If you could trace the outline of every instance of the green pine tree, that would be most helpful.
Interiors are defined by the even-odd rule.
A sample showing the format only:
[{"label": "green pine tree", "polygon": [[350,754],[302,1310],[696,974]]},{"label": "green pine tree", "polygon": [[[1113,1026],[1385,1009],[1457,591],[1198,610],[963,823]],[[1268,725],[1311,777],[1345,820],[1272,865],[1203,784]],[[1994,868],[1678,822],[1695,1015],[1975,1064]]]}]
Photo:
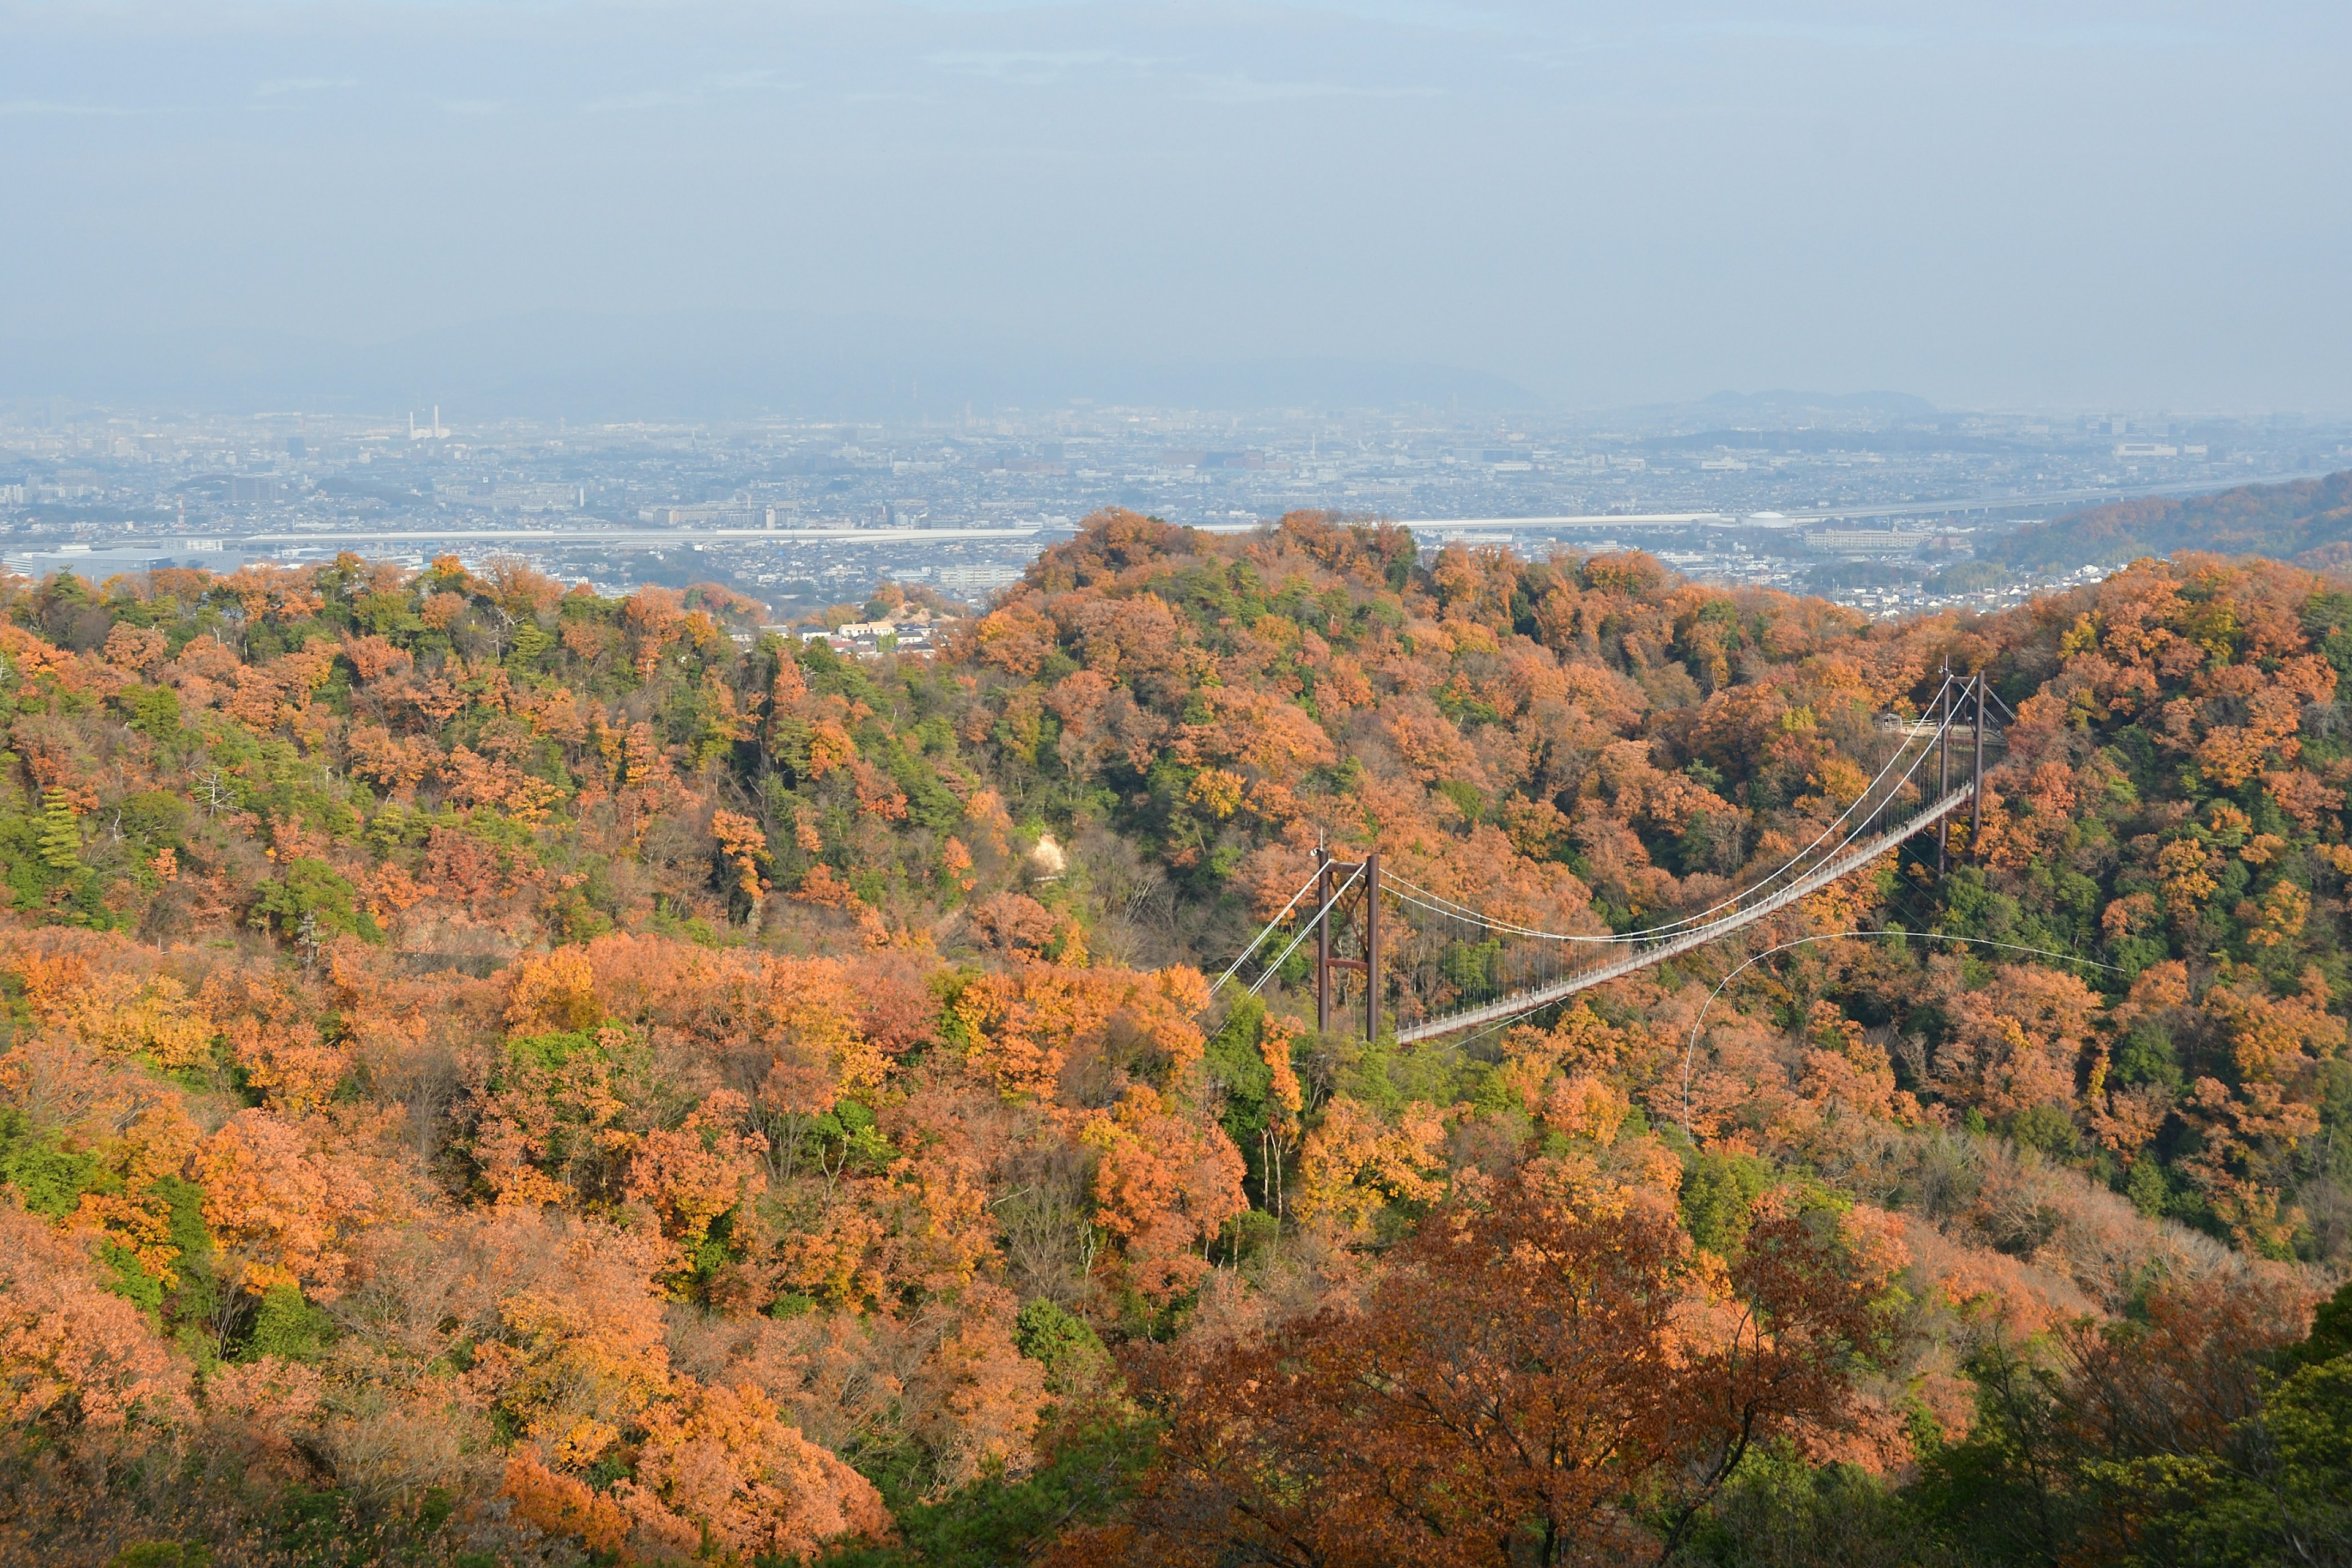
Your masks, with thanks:
[{"label": "green pine tree", "polygon": [[70,802],[62,792],[53,788],[46,793],[38,836],[39,855],[44,864],[58,871],[69,871],[79,867],[80,837],[76,813]]}]

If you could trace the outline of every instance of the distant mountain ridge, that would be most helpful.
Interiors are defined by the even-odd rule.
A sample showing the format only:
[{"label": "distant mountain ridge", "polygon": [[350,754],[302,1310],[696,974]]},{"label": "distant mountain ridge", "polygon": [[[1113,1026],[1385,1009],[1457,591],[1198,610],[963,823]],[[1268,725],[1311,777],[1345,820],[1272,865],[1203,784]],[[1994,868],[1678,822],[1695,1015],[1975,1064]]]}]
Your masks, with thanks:
[{"label": "distant mountain ridge", "polygon": [[2028,449],[2022,441],[1962,433],[1947,426],[1923,427],[1914,425],[1883,427],[1847,425],[1832,426],[1719,428],[1650,437],[1633,444],[1645,452],[1695,454],[1713,450],[1824,453],[1861,451],[1896,454],[1942,452],[2013,453]]},{"label": "distant mountain ridge", "polygon": [[2337,564],[2352,557],[2352,470],[2315,479],[2247,486],[2187,498],[2143,498],[2103,504],[2017,531],[1992,548],[1993,559],[2027,570],[2118,564],[2138,558],[2190,550],[2286,560],[2319,554],[2305,564]]}]

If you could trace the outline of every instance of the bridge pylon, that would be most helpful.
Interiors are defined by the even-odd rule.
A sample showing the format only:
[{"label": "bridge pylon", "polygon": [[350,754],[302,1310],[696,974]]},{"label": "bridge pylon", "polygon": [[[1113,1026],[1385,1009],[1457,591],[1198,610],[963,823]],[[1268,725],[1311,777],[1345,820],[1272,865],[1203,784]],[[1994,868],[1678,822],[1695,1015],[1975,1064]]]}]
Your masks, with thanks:
[{"label": "bridge pylon", "polygon": [[[1331,1031],[1337,991],[1334,971],[1350,971],[1364,973],[1366,984],[1363,1020],[1367,1041],[1378,1040],[1383,970],[1380,923],[1381,876],[1379,854],[1370,851],[1362,862],[1340,862],[1318,847],[1314,897],[1318,911],[1315,933],[1315,980],[1318,1028],[1324,1033]],[[1333,953],[1332,905],[1335,893],[1360,871],[1364,883],[1360,904],[1363,915],[1362,958],[1338,957]]]},{"label": "bridge pylon", "polygon": [[[1982,670],[1958,682],[1951,679],[1948,665],[1945,682],[1938,695],[1937,750],[1938,799],[1951,794],[1953,765],[1950,752],[1954,731],[1961,731],[1970,746],[1963,763],[1969,771],[1969,857],[1971,864],[1982,865],[1981,826],[1986,745],[1989,734],[1997,737],[1990,705],[2001,706],[2000,698],[1990,693],[1989,678]],[[1949,870],[1949,826],[1940,820],[1936,825],[1935,866],[1939,878]]]}]

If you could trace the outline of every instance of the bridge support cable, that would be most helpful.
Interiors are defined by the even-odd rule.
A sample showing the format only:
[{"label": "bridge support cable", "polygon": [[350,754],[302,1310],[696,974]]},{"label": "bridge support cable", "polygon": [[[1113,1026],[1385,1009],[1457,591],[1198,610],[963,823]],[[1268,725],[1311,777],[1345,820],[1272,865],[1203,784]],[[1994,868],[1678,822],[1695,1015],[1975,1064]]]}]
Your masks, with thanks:
[{"label": "bridge support cable", "polygon": [[[1741,900],[1759,895],[1781,877],[1796,872],[1836,832],[1859,807],[1869,806],[1842,841],[1827,851],[1832,857],[1908,786],[1928,752],[1943,744],[1951,726],[1953,681],[1948,675],[1929,706],[1943,702],[1948,713],[1933,731],[1908,731],[1894,753],[1861,794],[1833,818],[1815,839],[1748,886],[1711,906],[1636,931],[1591,934],[1549,932],[1488,919],[1462,904],[1390,874],[1388,883],[1410,901],[1426,900],[1423,905],[1496,931],[1538,940],[1598,945],[1635,945],[1708,922],[1709,918],[1737,907]],[[1909,750],[1910,742],[1923,735],[1927,745],[1875,805],[1869,804]],[[1937,795],[1949,794],[1948,768]]]},{"label": "bridge support cable", "polygon": [[[1400,901],[1495,932],[1500,932],[1557,944],[1640,946],[1685,933],[1696,917],[1689,917],[1630,932],[1591,934],[1553,932],[1492,919],[1391,876],[1389,880]],[[1859,819],[1812,869],[1800,874],[1810,879],[1820,865],[1835,860],[1909,787],[1929,754],[1924,750],[1882,801]],[[1717,916],[1702,929],[1720,928],[1742,900],[1766,893],[1771,883],[1826,839],[1835,822],[1805,851],[1744,889],[1700,913]],[[1914,816],[1910,831],[1916,831],[1921,819]],[[1850,805],[1838,820],[1843,822],[1853,808]],[[1884,780],[1885,769],[1874,783],[1872,788]],[[1948,783],[1941,795],[1951,795]],[[1857,797],[1857,805],[1869,797]]]},{"label": "bridge support cable", "polygon": [[1319,870],[1317,875],[1309,878],[1274,918],[1260,931],[1220,976],[1211,988],[1212,997],[1232,979],[1252,954],[1257,951],[1307,894],[1318,887],[1321,874]]},{"label": "bridge support cable", "polygon": [[[1499,999],[1413,1025],[1411,1038],[1431,1037],[1505,1016],[1515,1004],[1539,1005],[1683,952],[1781,908],[1845,875],[1916,833],[1924,820],[1940,820],[1977,795],[1975,782],[1947,795],[1926,810],[1913,815],[1898,828],[1879,834],[1859,852],[1850,848],[1880,812],[1892,805],[1927,760],[1924,750],[1887,797],[1858,821],[1824,860],[1804,874],[1795,885],[1773,892],[1753,906],[1664,939],[1650,938],[1633,956],[1580,973],[1573,978],[1529,986]],[[1540,938],[1552,933],[1528,932]]]},{"label": "bridge support cable", "polygon": [[[1346,880],[1324,900],[1315,915],[1303,923],[1279,955],[1266,966],[1256,982],[1250,986],[1248,994],[1256,995],[1276,974],[1310,932],[1321,929],[1332,909],[1365,873],[1368,865],[1359,865]],[[1318,868],[1318,880],[1327,873]]]},{"label": "bridge support cable", "polygon": [[[1627,957],[1558,978],[1521,973],[1504,983],[1502,959],[1491,942],[1475,946],[1486,954],[1484,963],[1455,962],[1450,974],[1457,995],[1467,994],[1471,979],[1507,994],[1411,1025],[1398,1035],[1400,1042],[1433,1037],[1516,1016],[1693,949],[1776,911],[1868,864],[1931,824],[1946,822],[1962,805],[1973,805],[1978,821],[1981,816],[1982,752],[1991,720],[1984,703],[1990,681],[1980,674],[1963,683],[1947,676],[1937,695],[1946,713],[1931,731],[1921,729],[1930,741],[1876,805],[1867,804],[1904,750],[1839,820],[1867,805],[1861,816],[1823,858],[1800,875],[1795,882],[1703,924],[1676,931],[1673,923],[1618,936],[1638,950]],[[1945,758],[1953,724],[1964,715],[1970,724],[1976,754],[1968,782],[1950,788],[1948,763],[1939,761],[1941,788],[1936,799],[1891,827],[1881,819],[1907,795],[1932,751]],[[1401,901],[1477,928],[1482,936],[1504,931],[1535,939],[1556,953],[1567,942],[1606,940],[1545,932],[1465,914],[1450,899],[1443,910],[1413,896],[1425,891],[1403,883],[1397,889]],[[1762,892],[1787,866],[1714,908],[1719,911]],[[1856,848],[1855,845],[1876,820],[1883,829]],[[1538,972],[1555,967],[1540,956],[1534,967]],[[1834,824],[1813,842],[1820,846],[1836,827]],[[1979,833],[1971,831],[1971,848],[1979,849]]]},{"label": "bridge support cable", "polygon": [[[1939,774],[1938,792],[1939,798],[1950,791],[1948,744],[1953,715],[1953,686],[1948,662],[1940,695],[1945,713],[1937,736]],[[1948,871],[1947,858],[1948,835],[1938,826],[1937,872],[1940,876]]]},{"label": "bridge support cable", "polygon": [[1972,724],[1974,743],[1973,783],[1975,786],[1971,791],[1971,823],[1969,845],[1972,863],[1983,865],[1981,831],[1982,818],[1981,785],[1984,769],[1984,750],[1988,723],[1984,706],[1986,676],[1980,671],[1971,683],[1974,695]]},{"label": "bridge support cable", "polygon": [[1855,846],[1764,900],[1720,921],[1556,981],[1514,994],[1484,1005],[1406,1026],[1396,1032],[1399,1044],[1439,1037],[1528,1013],[1698,948],[1780,910],[1875,860],[1916,833],[1924,820],[1941,821],[1974,799],[1974,784],[1965,784],[1917,816]]},{"label": "bridge support cable", "polygon": [[[1962,679],[1947,668],[1921,719],[1901,726],[1901,741],[1863,790],[1809,844],[1754,881],[1707,908],[1635,931],[1595,933],[1551,931],[1497,919],[1382,870],[1377,855],[1344,863],[1318,849],[1316,871],[1212,987],[1221,990],[1311,895],[1315,908],[1248,990],[1258,994],[1312,934],[1318,1027],[1333,1027],[1339,972],[1360,972],[1365,983],[1363,1026],[1368,1038],[1377,1038],[1391,965],[1407,993],[1454,1005],[1452,1012],[1414,1020],[1397,1031],[1399,1044],[1501,1026],[1581,992],[1685,953],[1767,917],[1859,870],[1931,827],[1937,831],[1936,869],[1948,866],[1951,821],[1962,806],[1971,806],[1969,851],[1980,861],[1984,758],[1996,698],[1983,672]],[[1334,952],[1333,914],[1360,882],[1363,884],[1360,958]],[[1383,900],[1392,897],[1408,918],[1392,937],[1383,930]],[[1956,738],[1973,742],[1956,784],[1951,752]],[[1570,966],[1569,953],[1595,948],[1599,962]]]}]

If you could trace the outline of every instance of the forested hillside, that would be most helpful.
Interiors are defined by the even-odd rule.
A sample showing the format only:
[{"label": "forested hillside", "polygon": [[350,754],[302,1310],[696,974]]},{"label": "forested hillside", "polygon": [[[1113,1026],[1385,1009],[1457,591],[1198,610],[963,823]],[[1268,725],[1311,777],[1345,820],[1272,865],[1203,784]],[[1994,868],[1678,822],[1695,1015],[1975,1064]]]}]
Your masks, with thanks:
[{"label": "forested hillside", "polygon": [[2352,565],[2352,470],[2312,479],[2240,488],[2183,499],[2152,498],[2107,503],[2018,530],[1995,542],[1990,558],[2028,569],[2069,569],[2086,564],[2119,565],[2144,556],[2160,556],[2185,550],[2228,555],[2260,555],[2284,560],[2314,555],[2307,564]]},{"label": "forested hillside", "polygon": [[[1457,548],[1424,560],[1402,529],[1306,513],[1235,539],[1110,511],[1044,556],[940,655],[860,660],[759,631],[760,608],[714,588],[608,600],[511,568],[333,566],[8,584],[0,630],[0,1559],[71,1563],[1507,1563],[1664,1561],[1732,1564],[2342,1561],[2352,1535],[2352,1095],[2347,1042],[2352,591],[2310,570],[2183,554],[1999,616],[1875,624],[1823,602],[1685,584],[1640,553],[1537,562]],[[1295,958],[1259,999],[1208,984],[1330,845],[1508,923],[1606,934],[1714,902],[1816,837],[1856,795],[1947,669],[1984,673],[2014,713],[1977,842],[1957,826],[1948,878],[1890,859],[1725,942],[1480,1037],[1414,1047],[1317,1030]],[[1434,949],[1395,973],[1387,1016],[1412,1018],[1475,984],[1475,963]],[[1774,943],[1864,928],[1981,940],[1825,937],[1727,974]]]}]

